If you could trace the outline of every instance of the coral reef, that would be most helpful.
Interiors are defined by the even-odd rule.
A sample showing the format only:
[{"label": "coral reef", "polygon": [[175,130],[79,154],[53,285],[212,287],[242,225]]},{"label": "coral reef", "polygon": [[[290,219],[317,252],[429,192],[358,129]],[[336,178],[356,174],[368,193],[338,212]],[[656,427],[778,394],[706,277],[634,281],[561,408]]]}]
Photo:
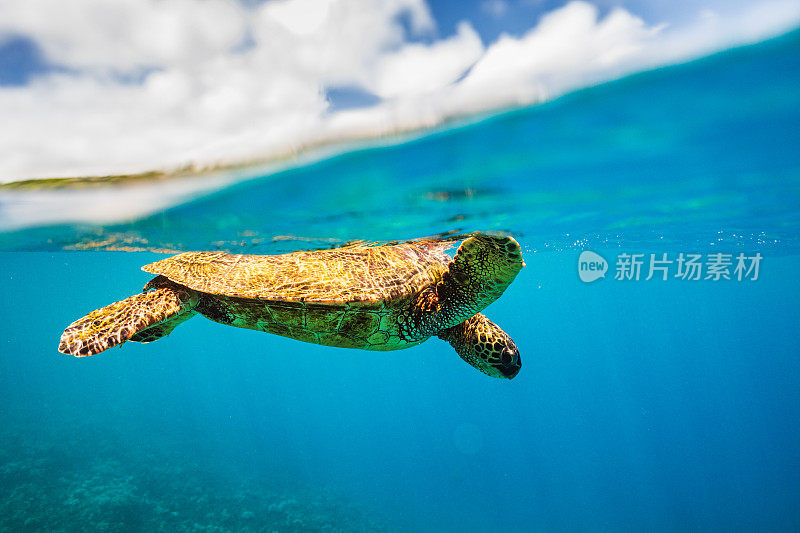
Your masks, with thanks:
[{"label": "coral reef", "polygon": [[368,531],[396,531],[397,527],[380,521],[329,489],[312,487],[290,488],[268,480],[242,479],[233,474],[225,476],[189,461],[174,446],[171,452],[158,451],[156,446],[141,448],[129,446],[120,454],[118,444],[110,437],[105,442],[84,429],[66,442],[5,428],[0,434],[0,531],[47,531],[51,532],[92,531],[115,532],[140,531],[245,532]]}]

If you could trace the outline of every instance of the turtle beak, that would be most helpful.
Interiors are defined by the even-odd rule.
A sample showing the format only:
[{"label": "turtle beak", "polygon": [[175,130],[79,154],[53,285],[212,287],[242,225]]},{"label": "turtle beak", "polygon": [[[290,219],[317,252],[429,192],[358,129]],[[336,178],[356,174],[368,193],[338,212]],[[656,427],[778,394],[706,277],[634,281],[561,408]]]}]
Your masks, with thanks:
[{"label": "turtle beak", "polygon": [[521,361],[518,350],[505,348],[501,355],[501,364],[494,366],[502,375],[505,379],[513,379],[519,372],[521,368]]}]

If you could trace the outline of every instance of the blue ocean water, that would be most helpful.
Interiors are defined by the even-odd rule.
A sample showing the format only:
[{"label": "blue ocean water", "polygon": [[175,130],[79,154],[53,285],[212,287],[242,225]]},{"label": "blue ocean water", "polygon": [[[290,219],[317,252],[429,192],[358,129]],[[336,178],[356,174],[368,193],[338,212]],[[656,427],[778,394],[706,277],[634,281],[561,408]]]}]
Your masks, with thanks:
[{"label": "blue ocean water", "polygon": [[[800,527],[800,358],[797,342],[800,287],[800,32],[778,39],[573,93],[549,104],[513,111],[390,146],[363,149],[232,186],[144,218],[121,223],[40,227],[0,234],[2,258],[0,325],[0,530],[394,531],[797,531]],[[64,356],[55,350],[63,327],[90,310],[135,293],[150,278],[138,268],[164,255],[108,249],[224,249],[240,253],[272,253],[332,246],[352,240],[387,240],[475,230],[507,231],[521,242],[527,266],[502,297],[485,311],[519,346],[524,366],[514,381],[491,379],[465,364],[448,345],[436,339],[409,350],[377,353],[325,348],[194,318],[155,344],[133,344],[82,360]],[[668,280],[644,279],[650,253],[676,260],[680,254],[762,255],[758,278],[707,280],[679,279],[674,262]],[[585,284],[578,277],[578,257],[584,249],[597,252],[609,261],[607,277]],[[640,280],[615,280],[616,260],[622,254],[644,254],[645,268]]]}]

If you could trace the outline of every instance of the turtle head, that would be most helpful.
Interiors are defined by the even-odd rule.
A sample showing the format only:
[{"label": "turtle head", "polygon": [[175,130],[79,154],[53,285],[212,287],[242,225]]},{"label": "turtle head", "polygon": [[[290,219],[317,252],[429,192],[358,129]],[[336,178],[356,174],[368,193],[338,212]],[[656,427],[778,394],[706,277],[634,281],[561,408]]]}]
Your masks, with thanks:
[{"label": "turtle head", "polygon": [[507,288],[524,266],[520,246],[512,237],[476,234],[463,242],[442,276],[442,280],[437,286],[437,296],[441,312],[435,317],[441,327],[454,326],[468,319],[496,300]]},{"label": "turtle head", "polygon": [[521,368],[521,361],[518,349],[512,339],[499,327],[482,314],[477,314],[464,322],[440,332],[438,336],[452,345],[461,358],[475,368],[492,377],[511,379],[515,377]]}]

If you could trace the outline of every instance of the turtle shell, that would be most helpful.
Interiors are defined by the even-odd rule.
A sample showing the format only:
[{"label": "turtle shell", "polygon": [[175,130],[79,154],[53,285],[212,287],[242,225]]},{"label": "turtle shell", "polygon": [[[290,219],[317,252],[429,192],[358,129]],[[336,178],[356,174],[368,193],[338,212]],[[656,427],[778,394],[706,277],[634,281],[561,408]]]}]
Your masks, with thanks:
[{"label": "turtle shell", "polygon": [[377,246],[356,245],[327,250],[295,252],[281,255],[238,255],[219,251],[187,252],[141,267],[144,271],[167,278],[195,290],[218,295],[274,301],[303,302],[333,305],[362,302],[367,304],[402,298],[415,293],[439,280],[451,259],[446,252],[454,243],[438,241],[414,241],[401,244]]}]

